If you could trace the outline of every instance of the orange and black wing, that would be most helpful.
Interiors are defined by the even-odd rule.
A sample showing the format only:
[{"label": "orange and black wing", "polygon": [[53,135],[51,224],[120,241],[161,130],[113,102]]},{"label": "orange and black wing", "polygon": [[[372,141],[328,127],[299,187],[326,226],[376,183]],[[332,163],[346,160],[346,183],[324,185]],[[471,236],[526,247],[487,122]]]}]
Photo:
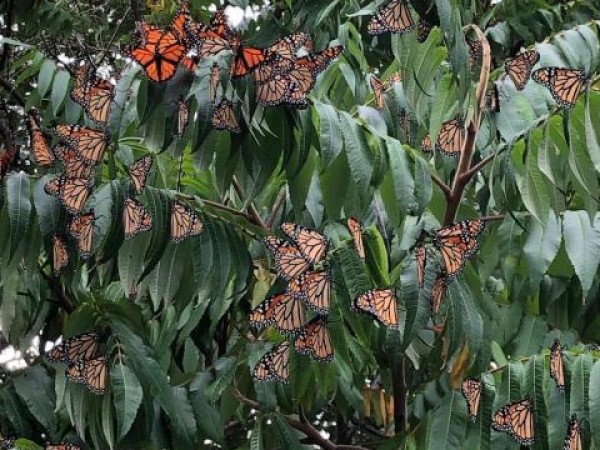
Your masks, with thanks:
[{"label": "orange and black wing", "polygon": [[28,114],[27,119],[27,125],[30,136],[31,148],[36,164],[43,166],[51,166],[55,160],[55,156],[50,148],[45,135],[39,125],[39,116],[35,110],[31,110]]},{"label": "orange and black wing", "polygon": [[139,193],[144,190],[147,182],[148,176],[153,164],[153,159],[151,155],[147,155],[140,158],[133,163],[128,168],[129,175],[134,186],[136,192]]},{"label": "orange and black wing", "polygon": [[295,348],[298,353],[309,356],[314,359],[321,362],[328,362],[332,360],[334,356],[334,351],[330,335],[326,325],[326,321],[322,316],[317,316],[305,325],[298,336],[295,341]]},{"label": "orange and black wing", "polygon": [[289,348],[290,345],[288,341],[283,341],[282,343],[273,348],[262,357],[255,366],[253,371],[252,376],[255,381],[276,381],[286,383],[289,381],[289,359],[290,355]]},{"label": "orange and black wing", "polygon": [[287,280],[298,277],[310,267],[310,262],[305,256],[297,247],[274,236],[271,236],[264,239],[265,244],[275,259],[275,264],[279,275],[283,278]]},{"label": "orange and black wing", "polygon": [[300,299],[312,310],[319,314],[325,315],[329,313],[330,308],[331,290],[331,278],[328,271],[323,270],[321,271],[307,271],[296,278],[289,281],[287,291],[295,297]]},{"label": "orange and black wing", "polygon": [[54,154],[61,162],[64,168],[64,174],[67,178],[82,179],[91,179],[94,166],[90,162],[86,160],[74,149],[64,144],[58,144],[53,150]]},{"label": "orange and black wing", "polygon": [[550,375],[554,380],[559,391],[564,393],[565,387],[565,378],[563,360],[562,348],[558,339],[556,339],[551,348],[550,359]]},{"label": "orange and black wing", "polygon": [[202,222],[194,210],[187,206],[180,203],[174,202],[171,210],[170,231],[170,236],[171,240],[177,243],[181,242],[190,236],[199,235],[203,230],[203,224]]},{"label": "orange and black wing", "polygon": [[456,119],[451,120],[443,123],[436,142],[436,150],[447,156],[457,157],[461,154],[465,138],[465,131],[462,122]]},{"label": "orange and black wing", "polygon": [[547,67],[549,68],[539,69],[532,74],[532,79],[538,83],[543,85],[548,88],[557,104],[563,108],[572,108],[575,104],[587,80],[587,78],[582,70],[570,69],[565,68]]},{"label": "orange and black wing", "polygon": [[19,150],[17,146],[12,146],[7,148],[4,153],[0,157],[0,183],[6,175],[10,170],[15,161],[16,161],[19,154]]},{"label": "orange and black wing", "polygon": [[563,446],[563,450],[583,450],[583,447],[581,437],[581,424],[576,415],[572,415],[569,424],[566,437]]},{"label": "orange and black wing", "polygon": [[70,235],[76,239],[80,256],[84,259],[88,259],[91,255],[94,226],[95,216],[93,212],[89,212],[89,213],[73,216],[70,222],[68,228]]},{"label": "orange and black wing", "polygon": [[371,86],[373,90],[377,107],[378,110],[383,110],[385,106],[385,102],[383,92],[383,88],[381,80],[375,76],[371,76],[370,81]]},{"label": "orange and black wing", "polygon": [[125,237],[127,240],[140,232],[150,230],[152,227],[152,217],[146,210],[143,204],[132,198],[126,198],[125,200],[123,216]]},{"label": "orange and black wing", "polygon": [[55,130],[60,142],[72,148],[89,164],[101,164],[108,141],[108,137],[105,130],[99,130],[83,126],[73,125],[58,125]]},{"label": "orange and black wing", "polygon": [[380,8],[370,21],[368,27],[368,33],[372,35],[376,35],[385,33],[404,34],[416,28],[408,5],[405,0],[392,0],[386,5]]},{"label": "orange and black wing", "polygon": [[233,103],[228,100],[224,99],[214,108],[211,120],[214,127],[218,130],[226,130],[235,133],[240,133],[241,131],[240,127],[234,112]]},{"label": "orange and black wing", "polygon": [[328,248],[328,241],[326,237],[314,230],[311,230],[295,223],[285,222],[280,227],[283,233],[294,242],[302,254],[312,263],[316,263],[320,262],[325,258]]},{"label": "orange and black wing", "polygon": [[245,76],[254,71],[258,66],[266,61],[268,54],[264,49],[256,47],[246,46],[239,46],[232,65],[231,72],[232,77],[237,78]]},{"label": "orange and black wing", "polygon": [[177,136],[183,136],[184,133],[189,121],[189,109],[183,97],[181,97],[178,102],[177,126]]},{"label": "orange and black wing", "polygon": [[445,273],[441,272],[437,277],[432,288],[430,296],[430,306],[432,314],[437,314],[439,311],[443,297],[446,291],[447,284],[446,277]]},{"label": "orange and black wing", "polygon": [[52,241],[53,253],[53,269],[55,276],[58,276],[62,270],[69,264],[69,255],[66,244],[63,238],[57,235],[53,235]]},{"label": "orange and black wing", "polygon": [[218,89],[220,82],[220,69],[219,65],[216,61],[211,67],[209,87],[209,96],[211,104],[215,104]]},{"label": "orange and black wing", "polygon": [[58,197],[67,210],[72,214],[77,214],[81,212],[89,196],[91,185],[90,181],[85,179],[69,178],[63,176],[50,180],[45,184],[44,189],[47,194]]},{"label": "orange and black wing", "polygon": [[[267,299],[251,312],[250,320],[252,325],[257,327],[267,325],[273,326],[282,334],[294,336],[298,335],[302,328],[306,324],[305,307],[301,300],[288,293],[281,293]],[[261,314],[265,316],[261,319]]]},{"label": "orange and black wing", "polygon": [[415,253],[417,273],[417,279],[420,287],[422,288],[424,286],[426,263],[427,265],[427,253],[425,245],[421,243],[415,247]]},{"label": "orange and black wing", "polygon": [[90,332],[88,333],[83,333],[65,340],[61,343],[52,348],[50,352],[46,354],[47,358],[51,361],[56,362],[61,362],[67,364],[83,359],[90,359],[97,355],[101,334],[97,332]]},{"label": "orange and black wing", "polygon": [[359,220],[354,217],[349,217],[347,221],[347,225],[354,242],[355,248],[360,258],[363,260],[365,259],[365,252],[362,235],[362,226]]},{"label": "orange and black wing", "polygon": [[505,72],[513,82],[517,90],[523,90],[530,77],[533,66],[539,61],[540,55],[536,50],[528,50],[520,53],[513,58],[508,58],[505,62]]},{"label": "orange and black wing", "polygon": [[470,378],[467,378],[462,382],[461,387],[461,391],[466,401],[471,422],[475,422],[477,418],[479,405],[481,396],[482,386],[482,381]]},{"label": "orange and black wing", "polygon": [[152,30],[148,35],[149,37],[146,43],[131,50],[130,55],[143,69],[147,77],[154,82],[164,82],[170,80],[175,74],[179,64],[186,52],[186,47],[173,32],[165,31],[156,36],[157,30]]},{"label": "orange and black wing", "polygon": [[357,297],[353,303],[353,308],[358,311],[368,313],[381,323],[389,327],[395,327],[398,325],[397,310],[397,303],[395,293],[393,289],[374,289],[364,293]]},{"label": "orange and black wing", "polygon": [[474,220],[465,220],[442,228],[437,231],[434,237],[434,246],[440,251],[444,265],[445,274],[448,279],[455,277],[464,267],[467,260],[473,256],[479,247],[479,237],[485,227],[485,222],[479,219]]},{"label": "orange and black wing", "polygon": [[505,432],[512,436],[516,441],[522,445],[528,446],[533,444],[535,440],[534,421],[533,412],[533,406],[528,398],[514,402],[507,405],[502,408],[493,415],[492,428],[497,431]]}]

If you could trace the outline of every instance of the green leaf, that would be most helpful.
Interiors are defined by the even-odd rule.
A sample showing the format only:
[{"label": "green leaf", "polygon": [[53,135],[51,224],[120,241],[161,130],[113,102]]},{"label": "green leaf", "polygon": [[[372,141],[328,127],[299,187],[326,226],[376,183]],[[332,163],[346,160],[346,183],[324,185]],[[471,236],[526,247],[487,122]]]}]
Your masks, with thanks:
[{"label": "green leaf", "polygon": [[322,167],[327,168],[335,160],[342,150],[344,144],[340,119],[336,109],[330,105],[315,101],[314,104],[318,119],[319,136]]},{"label": "green leaf", "polygon": [[454,110],[453,106],[457,103],[456,92],[456,87],[453,74],[449,74],[444,75],[444,76],[437,85],[435,96],[431,107],[429,123],[429,133],[432,142],[436,142],[439,131],[443,122],[452,118]]},{"label": "green leaf", "polygon": [[8,209],[8,214],[10,222],[10,231],[8,260],[10,261],[16,249],[28,235],[31,209],[30,194],[30,180],[28,175],[24,172],[13,172],[8,177],[6,181],[6,185]]},{"label": "green leaf", "polygon": [[56,117],[64,101],[68,91],[70,77],[68,72],[63,70],[59,70],[56,74],[54,78],[51,95],[51,100],[53,113]]},{"label": "green leaf", "polygon": [[250,450],[263,450],[264,446],[262,432],[263,434],[262,426],[263,422],[262,417],[257,418],[257,419],[250,438]]},{"label": "green leaf", "polygon": [[340,116],[345,147],[349,167],[352,178],[360,190],[367,191],[373,172],[373,163],[374,159],[367,146],[364,135],[362,131],[351,116],[347,112],[342,112]]},{"label": "green leaf", "polygon": [[529,267],[529,276],[533,285],[538,284],[556,256],[559,250],[561,242],[561,228],[559,220],[552,210],[550,210],[548,220],[545,222],[545,226],[535,220],[530,221],[530,230],[523,249],[525,258]]},{"label": "green leaf", "polygon": [[54,74],[56,70],[56,66],[54,62],[48,59],[44,61],[41,68],[39,73],[38,84],[37,89],[40,96],[44,97],[51,85]]},{"label": "green leaf", "polygon": [[589,420],[593,441],[597,443],[600,442],[600,361],[596,361],[592,367],[589,379]]},{"label": "green leaf", "polygon": [[414,195],[415,185],[409,160],[405,150],[397,140],[390,139],[386,139],[390,170],[387,176],[391,178],[393,184],[395,197],[393,198],[398,204],[401,214],[408,214],[416,207],[417,203]]},{"label": "green leaf", "polygon": [[563,222],[565,245],[566,250],[570,260],[581,283],[584,297],[590,289],[600,261],[600,216],[596,216],[593,226],[590,222],[589,215],[584,211],[566,211],[563,218]]},{"label": "green leaf", "polygon": [[516,356],[520,357],[524,356],[528,356],[539,353],[544,337],[548,330],[548,325],[542,316],[531,316],[527,315],[523,319],[518,332],[514,340],[514,347],[511,353]]},{"label": "green leaf", "polygon": [[120,439],[128,433],[134,421],[143,398],[143,391],[138,379],[132,370],[123,364],[118,364],[111,368],[110,374],[111,382],[111,389],[113,396],[118,427],[118,438]]},{"label": "green leaf", "polygon": [[586,146],[595,169],[600,173],[600,144],[598,140],[598,136],[600,132],[600,121],[595,117],[596,121],[593,123],[591,111],[592,103],[594,103],[594,111],[598,111],[600,107],[600,95],[591,92],[586,96],[584,125],[585,127],[585,138]]},{"label": "green leaf", "polygon": [[435,450],[439,450],[441,442],[447,450],[462,449],[465,435],[468,416],[466,403],[464,398],[459,391],[453,390],[445,396],[440,407],[431,414],[431,423],[428,428],[429,432],[427,449]]},{"label": "green leaf", "polygon": [[30,412],[44,427],[49,432],[52,437],[57,437],[58,432],[57,423],[57,417],[54,412],[55,395],[54,392],[54,381],[46,372],[42,366],[37,365],[30,367],[19,376],[13,379],[13,383],[16,391],[19,396],[27,406]]}]

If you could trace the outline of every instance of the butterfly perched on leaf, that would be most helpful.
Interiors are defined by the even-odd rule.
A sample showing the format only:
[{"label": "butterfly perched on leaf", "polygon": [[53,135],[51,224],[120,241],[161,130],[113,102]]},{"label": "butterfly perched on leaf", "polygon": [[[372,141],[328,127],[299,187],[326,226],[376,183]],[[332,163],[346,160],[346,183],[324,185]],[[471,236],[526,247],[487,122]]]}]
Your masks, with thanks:
[{"label": "butterfly perched on leaf", "polygon": [[218,89],[220,82],[220,67],[218,62],[214,62],[211,67],[209,83],[209,95],[210,103],[215,104]]},{"label": "butterfly perched on leaf", "polygon": [[328,271],[324,270],[320,271],[307,271],[295,278],[289,280],[288,284],[287,291],[296,298],[301,299],[306,305],[310,309],[320,314],[327,314],[330,308],[331,288],[331,278]]},{"label": "butterfly perched on leaf", "polygon": [[362,235],[362,226],[359,220],[354,217],[349,217],[347,220],[347,226],[351,235],[352,236],[355,248],[360,258],[363,260],[365,259],[365,252]]},{"label": "butterfly perched on leaf", "polygon": [[563,108],[572,108],[575,104],[587,81],[587,77],[583,70],[564,68],[549,67],[536,70],[532,75],[533,80],[549,89],[552,96],[558,105]]},{"label": "butterfly perched on leaf", "polygon": [[224,98],[218,105],[216,105],[213,111],[211,119],[213,126],[218,130],[226,130],[235,133],[240,133],[241,131],[238,121],[235,115],[232,102]]},{"label": "butterfly perched on leaf", "polygon": [[326,325],[326,319],[321,316],[317,316],[304,326],[296,339],[294,344],[297,352],[303,355],[307,355],[316,360],[322,362],[330,362],[334,357],[334,351],[330,335]]},{"label": "butterfly perched on leaf", "polygon": [[45,167],[53,165],[56,158],[49,145],[46,137],[43,131],[41,130],[39,122],[39,115],[37,111],[31,108],[27,116],[26,122],[30,137],[31,149],[35,161],[37,165]]},{"label": "butterfly perched on leaf", "polygon": [[78,125],[58,125],[55,130],[60,142],[75,150],[88,164],[101,164],[105,150],[108,144],[108,136],[106,130],[100,130]]},{"label": "butterfly perched on leaf", "polygon": [[0,182],[2,181],[10,170],[14,163],[17,159],[19,154],[19,150],[17,146],[12,146],[7,148],[1,156],[0,154]]},{"label": "butterfly perched on leaf", "polygon": [[483,48],[482,44],[480,40],[476,39],[477,40],[467,40],[467,43],[469,51],[469,65],[470,69],[474,69],[476,66],[480,65],[483,53]]},{"label": "butterfly perched on leaf", "polygon": [[430,306],[432,314],[437,314],[439,311],[443,297],[446,291],[447,285],[447,281],[445,273],[442,271],[436,278],[433,285],[430,296]]},{"label": "butterfly perched on leaf", "polygon": [[570,419],[566,437],[563,446],[563,450],[584,450],[582,443],[581,436],[581,422],[577,418],[577,417],[574,413]]},{"label": "butterfly perched on leaf", "polygon": [[127,239],[131,238],[141,232],[151,230],[153,221],[150,214],[146,210],[145,206],[138,201],[132,198],[126,198],[124,206],[123,217],[125,237]]},{"label": "butterfly perched on leaf", "polygon": [[105,354],[88,359],[80,359],[69,363],[66,374],[68,380],[72,382],[84,385],[86,389],[95,394],[102,394],[105,392],[108,375],[108,358]]},{"label": "butterfly perched on leaf", "polygon": [[433,28],[433,25],[425,20],[421,18],[418,23],[417,34],[417,41],[421,43],[425,42],[428,38],[429,34]]},{"label": "butterfly perched on leaf", "polygon": [[305,257],[309,261],[314,264],[323,261],[326,255],[328,248],[328,241],[326,237],[318,232],[307,228],[301,225],[289,222],[285,222],[281,224],[280,228],[283,233],[294,242],[300,251]]},{"label": "butterfly perched on leaf", "polygon": [[505,72],[509,77],[511,79],[517,90],[523,90],[530,77],[532,69],[539,60],[541,55],[535,50],[527,50],[521,52],[512,58],[508,58],[505,62]]},{"label": "butterfly perched on leaf", "polygon": [[465,398],[467,404],[470,420],[473,422],[475,422],[477,418],[482,389],[483,385],[482,381],[471,378],[466,378],[461,384],[461,392]]},{"label": "butterfly perched on leaf", "polygon": [[358,311],[368,313],[385,326],[392,327],[396,327],[398,324],[396,295],[394,289],[373,289],[358,296],[353,303],[353,308]]},{"label": "butterfly perched on leaf", "polygon": [[59,344],[55,345],[45,356],[52,362],[59,362],[67,364],[82,359],[90,359],[98,354],[99,346],[102,339],[102,333],[95,331],[93,332],[83,333],[63,341]]},{"label": "butterfly perched on leaf", "polygon": [[182,95],[178,100],[177,121],[177,127],[176,136],[183,136],[184,133],[189,121],[189,109]]},{"label": "butterfly perched on leaf", "polygon": [[280,333],[294,336],[298,334],[306,323],[305,310],[304,305],[300,299],[286,292],[284,292],[268,298],[251,311],[249,319],[251,325],[257,328],[267,326],[274,326]]},{"label": "butterfly perched on leaf", "polygon": [[374,94],[377,107],[378,110],[383,110],[385,106],[384,92],[391,87],[393,83],[401,82],[401,77],[400,73],[396,72],[388,79],[383,81],[378,78],[374,76],[371,76],[370,81],[371,86]]},{"label": "butterfly perched on leaf", "polygon": [[402,34],[409,32],[415,28],[415,24],[410,11],[408,4],[405,0],[392,0],[386,5],[379,8],[368,24],[368,33],[372,35],[376,35],[385,33]]},{"label": "butterfly perched on leaf", "polygon": [[170,237],[172,241],[179,243],[190,236],[199,235],[203,230],[203,224],[195,211],[188,206],[177,202],[173,202],[171,210],[170,229]]},{"label": "butterfly perched on leaf", "polygon": [[218,9],[212,17],[208,26],[197,22],[191,21],[186,24],[186,33],[190,41],[196,48],[197,53],[200,59],[205,59],[218,54],[224,51],[230,51],[236,55],[241,44],[241,40],[238,34],[233,31],[229,25],[224,9]]},{"label": "butterfly perched on leaf", "polygon": [[[435,150],[447,156],[456,157],[460,156],[465,139],[465,132],[464,125],[459,119],[453,119],[443,123],[437,138],[435,145]],[[434,152],[433,150],[431,139],[428,134],[421,143],[421,150],[428,153]]]},{"label": "butterfly perched on leaf", "polygon": [[285,241],[274,236],[270,236],[264,239],[264,243],[275,259],[275,264],[279,275],[283,278],[287,280],[297,277],[309,269],[311,263],[300,250],[300,249],[291,243]]},{"label": "butterfly perched on leaf", "polygon": [[95,216],[93,211],[87,213],[73,216],[70,221],[68,226],[68,230],[71,236],[76,239],[80,256],[85,259],[89,258],[91,255],[93,234],[94,228]]},{"label": "butterfly perched on leaf", "polygon": [[289,381],[289,375],[290,343],[287,341],[283,341],[282,343],[276,346],[264,355],[260,359],[255,366],[251,377],[256,381],[274,381],[286,383]]},{"label": "butterfly perched on leaf", "polygon": [[112,103],[114,96],[114,87],[109,81],[99,78],[93,73],[89,64],[78,65],[75,75],[74,86],[70,93],[71,97],[76,103],[80,104],[88,116],[95,122],[101,125],[106,125],[109,118]]},{"label": "butterfly perched on leaf", "polygon": [[67,178],[89,180],[92,176],[94,168],[95,166],[81,156],[78,151],[64,144],[58,144],[53,150],[56,157],[62,164],[64,169],[63,175]]},{"label": "butterfly perched on leaf", "polygon": [[464,268],[466,261],[474,255],[479,247],[479,238],[485,227],[485,221],[478,219],[473,220],[464,220],[454,224],[440,228],[435,232],[433,243],[441,254],[447,279],[452,279]]},{"label": "butterfly perched on leaf", "polygon": [[91,181],[87,179],[73,178],[68,178],[64,175],[57,178],[52,179],[47,182],[44,187],[45,192],[60,199],[65,208],[72,214],[77,214],[81,212],[89,196],[92,185]]},{"label": "butterfly perched on leaf", "polygon": [[425,276],[425,272],[427,261],[427,253],[425,245],[420,240],[417,244],[414,249],[415,255],[417,274],[417,278],[419,285],[421,288],[424,286]]},{"label": "butterfly perched on leaf", "polygon": [[63,237],[56,234],[52,236],[52,263],[53,271],[55,276],[59,276],[61,272],[64,268],[68,266],[69,262],[69,255],[66,243]]},{"label": "butterfly perched on leaf", "polygon": [[494,414],[492,422],[492,428],[497,431],[507,433],[515,439],[520,444],[526,446],[532,445],[535,441],[534,418],[534,413],[533,406],[530,399],[526,398],[506,405]]},{"label": "butterfly perched on leaf", "polygon": [[131,181],[133,184],[135,191],[139,194],[145,189],[149,173],[153,165],[153,159],[151,155],[146,155],[133,162],[128,168],[128,171]]},{"label": "butterfly perched on leaf", "polygon": [[563,393],[565,389],[565,379],[563,359],[562,348],[558,339],[556,339],[553,344],[551,348],[550,359],[550,375],[554,380],[558,390]]},{"label": "butterfly perched on leaf", "polygon": [[81,450],[81,448],[77,445],[70,443],[62,443],[60,444],[55,445],[47,444],[45,445],[44,450]]}]

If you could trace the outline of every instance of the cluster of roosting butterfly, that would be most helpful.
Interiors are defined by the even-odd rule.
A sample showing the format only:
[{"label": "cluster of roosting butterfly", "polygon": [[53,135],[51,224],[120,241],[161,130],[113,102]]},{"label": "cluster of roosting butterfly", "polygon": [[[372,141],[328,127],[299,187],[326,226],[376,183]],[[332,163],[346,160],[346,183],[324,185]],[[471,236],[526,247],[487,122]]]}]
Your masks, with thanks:
[{"label": "cluster of roosting butterfly", "polygon": [[[551,94],[558,105],[563,108],[573,108],[589,77],[580,69],[553,67],[544,67],[532,72],[533,68],[540,58],[540,54],[535,50],[524,50],[514,57],[506,60],[504,65],[505,73],[512,81],[517,90],[523,90],[530,78],[549,89]],[[368,30],[370,34],[392,33],[405,34],[417,28],[412,16],[408,3],[404,0],[393,0],[379,9],[369,23]],[[460,156],[465,138],[464,118],[456,117],[442,124],[437,140],[434,144],[430,136],[426,135],[420,143],[421,150],[427,153],[439,152],[443,155],[454,157]],[[383,82],[376,77],[371,77],[370,81],[378,109],[382,110],[385,106],[384,93],[393,83],[401,81],[398,74],[394,74]],[[470,56],[470,66],[474,67],[481,56],[482,49],[480,41],[468,41]],[[498,89],[494,86],[489,90],[488,107],[496,113],[499,109]],[[405,136],[408,140],[410,127],[410,116],[406,111],[401,111],[400,120]],[[421,20],[418,27],[418,37],[421,42],[425,40],[431,28],[427,23]]]},{"label": "cluster of roosting butterfly", "polygon": [[[106,127],[114,94],[112,85],[104,80],[98,79],[92,73],[88,64],[82,64],[76,71],[74,87],[71,93],[72,99],[81,105],[91,120],[99,125],[99,129],[77,125],[59,125],[54,128],[58,143],[54,147],[50,146],[48,138],[40,126],[40,119],[36,110],[31,110],[27,117],[27,124],[30,136],[33,157],[39,167],[51,167],[58,161],[63,165],[63,172],[57,177],[48,181],[44,188],[46,193],[58,198],[69,214],[68,232],[76,241],[80,256],[84,259],[91,257],[92,251],[95,217],[93,209],[84,213],[85,206],[94,186],[94,175],[95,167],[101,164],[110,141]],[[152,156],[146,154],[127,168],[131,181],[131,189],[124,202],[123,221],[125,238],[129,239],[138,233],[152,229],[152,218],[144,206],[133,194],[140,194],[145,188],[153,162]],[[202,232],[202,223],[194,210],[185,204],[175,201],[171,206],[170,234],[171,240],[177,243],[192,235],[196,235]],[[63,269],[68,266],[70,260],[66,238],[62,235],[56,232],[52,238],[53,256],[52,260],[54,273],[58,276]]]},{"label": "cluster of roosting butterfly", "polygon": [[[333,360],[334,352],[329,332],[326,325],[330,308],[331,277],[327,269],[314,267],[325,263],[328,247],[327,237],[315,231],[296,224],[286,222],[281,225],[281,230],[289,240],[284,240],[274,236],[266,237],[264,243],[273,256],[278,275],[287,283],[284,291],[269,297],[251,311],[249,320],[252,327],[272,326],[284,335],[295,338],[294,347],[299,354],[306,355],[318,361],[325,362]],[[386,326],[393,327],[397,325],[396,301],[394,289],[374,289],[357,296],[352,305],[355,311],[369,314]],[[288,382],[289,375],[290,343],[286,339],[260,358],[253,370],[253,378],[258,381],[273,381]],[[351,217],[347,222],[358,253],[362,260],[365,254],[362,242],[362,231],[359,221]],[[306,321],[306,306],[316,314],[310,321]]]},{"label": "cluster of roosting butterfly", "polygon": [[[170,80],[180,67],[193,72],[200,61],[228,52],[233,55],[229,74],[231,78],[239,78],[253,74],[257,102],[266,105],[288,104],[300,108],[308,107],[309,103],[306,96],[313,88],[317,77],[343,50],[343,46],[336,46],[314,53],[311,37],[304,33],[297,33],[280,39],[266,48],[243,45],[241,37],[228,24],[224,10],[220,9],[214,14],[208,25],[193,20],[186,2],[182,1],[176,14],[168,28],[164,29],[142,22],[138,23],[138,43],[126,50],[127,55],[141,66],[149,79],[155,82],[164,82]],[[240,131],[231,99],[222,98],[219,104],[214,107],[212,118],[213,125],[218,129],[225,129],[235,132]],[[215,103],[221,75],[220,64],[215,61],[211,69],[209,94],[211,103]],[[310,53],[300,56],[299,52],[303,49]],[[186,105],[180,102],[180,109]]]},{"label": "cluster of roosting butterfly", "polygon": [[[507,433],[523,446],[531,446],[535,441],[534,418],[535,411],[531,399],[527,397],[521,400],[510,403],[496,412],[493,417],[492,428],[497,431]],[[461,391],[467,402],[468,410],[471,421],[475,422],[478,415],[479,405],[484,385],[481,380],[467,378],[462,382]],[[565,389],[565,378],[563,360],[563,350],[559,340],[555,340],[550,350],[550,374],[554,381],[559,392],[564,393]],[[573,414],[569,422],[563,450],[583,450],[581,438],[581,421]]]}]

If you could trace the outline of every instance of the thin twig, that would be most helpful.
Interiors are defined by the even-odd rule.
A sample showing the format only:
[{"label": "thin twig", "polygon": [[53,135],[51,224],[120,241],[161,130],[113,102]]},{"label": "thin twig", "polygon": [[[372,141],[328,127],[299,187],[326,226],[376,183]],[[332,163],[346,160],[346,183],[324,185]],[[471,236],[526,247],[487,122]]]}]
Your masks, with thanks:
[{"label": "thin twig", "polygon": [[431,178],[434,183],[438,185],[444,194],[445,197],[447,201],[449,200],[451,193],[451,188],[440,179],[436,174],[432,173],[431,174]]},{"label": "thin twig", "polygon": [[131,6],[128,6],[124,13],[123,17],[118,21],[118,24],[106,47],[106,48],[97,64],[101,65],[103,61],[106,57],[109,52],[111,47],[115,40],[119,31],[120,31],[121,27],[125,20],[125,19],[131,10]]},{"label": "thin twig", "polygon": [[[249,215],[253,218],[253,222],[266,230],[270,229],[265,225],[256,207],[252,201],[249,201],[247,208]],[[240,184],[235,176],[233,176],[233,185],[236,192],[242,202],[246,203],[247,199],[242,189]]]},{"label": "thin twig", "polygon": [[52,290],[57,295],[60,302],[60,306],[64,309],[69,313],[71,313],[76,309],[72,301],[66,294],[64,290],[63,286],[56,278],[52,277],[45,273],[43,269],[40,266],[39,271],[40,275],[45,279],[49,286]]},{"label": "thin twig", "polygon": [[463,177],[467,179],[467,182],[477,173],[481,170],[488,164],[491,162],[508,147],[503,147],[499,151],[494,153],[490,155],[471,167],[463,176]]},{"label": "thin twig", "polygon": [[286,199],[287,195],[286,189],[284,186],[279,193],[271,210],[271,213],[265,223],[265,225],[268,229],[272,228],[280,209],[283,205]]},{"label": "thin twig", "polygon": [[[322,436],[320,432],[314,428],[304,416],[298,420],[293,416],[284,414],[280,414],[288,423],[292,427],[306,435],[311,442],[325,450],[369,450],[366,448],[361,446],[349,445],[338,445],[326,438]],[[260,410],[260,406],[259,403],[244,396],[236,386],[234,392],[234,396],[242,403],[256,410]]]}]

